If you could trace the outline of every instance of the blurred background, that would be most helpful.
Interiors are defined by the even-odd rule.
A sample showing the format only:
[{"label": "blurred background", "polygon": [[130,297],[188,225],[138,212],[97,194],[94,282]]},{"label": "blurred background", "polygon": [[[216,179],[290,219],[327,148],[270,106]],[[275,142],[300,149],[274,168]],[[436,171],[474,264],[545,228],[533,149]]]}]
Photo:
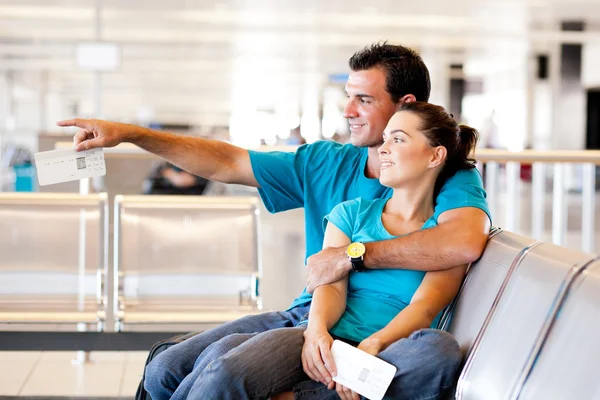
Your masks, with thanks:
[{"label": "blurred background", "polygon": [[308,0],[303,2],[211,0],[140,1],[94,0],[0,0],[0,131],[4,146],[15,143],[36,151],[40,133],[58,133],[54,121],[75,116],[100,118],[166,128],[205,136],[218,135],[246,146],[258,146],[261,141],[271,145],[287,140],[297,127],[305,141],[347,134],[340,110],[344,100],[343,86],[348,72],[347,60],[354,52],[368,44],[384,40],[413,47],[421,53],[432,73],[432,102],[445,106],[468,123],[489,132],[492,137],[481,144],[517,150],[529,147],[544,149],[585,149],[595,144],[586,139],[587,107],[595,110],[600,82],[600,3],[592,0],[479,1],[461,0],[446,2],[431,0],[412,2],[374,0],[370,2]]},{"label": "blurred background", "polygon": [[[61,271],[72,275],[73,285],[63,290],[65,310],[86,296],[85,312],[91,313],[93,324],[77,318],[68,321],[74,330],[139,330],[141,325],[116,323],[122,294],[133,296],[124,311],[139,310],[164,314],[161,283],[143,281],[142,275],[157,276],[152,264],[186,250],[194,257],[199,235],[186,237],[168,251],[166,243],[189,228],[193,217],[176,212],[189,206],[187,201],[173,199],[171,215],[161,206],[156,218],[135,214],[129,221],[151,221],[135,232],[143,240],[127,245],[137,263],[131,278],[136,284],[113,296],[113,282],[102,277],[113,276],[117,262],[112,260],[119,243],[113,225],[116,195],[179,194],[182,186],[195,188],[187,194],[255,198],[256,190],[197,179],[136,148],[126,147],[106,152],[107,176],[101,179],[38,187],[32,160],[35,152],[68,147],[76,130],[56,128],[55,121],[75,117],[120,121],[178,133],[224,140],[246,148],[294,147],[322,139],[346,142],[350,131],[342,116],[349,57],[364,46],[384,40],[419,50],[431,73],[432,86],[431,102],[441,105],[481,133],[477,157],[496,225],[515,232],[588,252],[600,250],[597,166],[600,162],[600,51],[600,2],[596,0],[435,0],[407,1],[305,0],[301,2],[266,0],[0,0],[0,191],[7,203],[0,203],[0,249],[3,254],[0,269],[6,275],[0,282],[0,330],[23,330],[21,312],[47,310],[49,302],[43,295],[50,278],[33,265],[61,254]],[[72,365],[73,352],[30,352],[0,352],[0,396],[102,396],[131,398],[139,381],[146,353],[105,352]],[[304,287],[304,213],[299,209],[272,216],[257,202],[257,230],[249,216],[240,217],[252,231],[252,263],[239,285],[239,305],[265,309],[285,309]],[[26,192],[51,195],[63,208],[61,214],[46,208],[44,197],[26,211],[19,209],[26,198],[9,196]],[[198,327],[184,318],[186,325],[171,320],[146,324],[144,330],[184,330]],[[72,237],[59,238],[54,229],[58,215],[80,242],[79,250],[69,253]],[[33,247],[38,256],[20,282],[12,274]],[[108,193],[90,203],[74,204],[73,194]],[[66,321],[50,319],[36,328],[65,331]],[[170,303],[175,308],[198,306],[177,298]],[[108,315],[95,313],[96,301],[107,304]],[[184,280],[189,279],[190,269],[170,270]],[[209,241],[215,238],[205,225],[197,225]],[[18,216],[34,210],[26,225]],[[51,221],[41,228],[29,221]],[[260,277],[260,298],[253,297]]]}]

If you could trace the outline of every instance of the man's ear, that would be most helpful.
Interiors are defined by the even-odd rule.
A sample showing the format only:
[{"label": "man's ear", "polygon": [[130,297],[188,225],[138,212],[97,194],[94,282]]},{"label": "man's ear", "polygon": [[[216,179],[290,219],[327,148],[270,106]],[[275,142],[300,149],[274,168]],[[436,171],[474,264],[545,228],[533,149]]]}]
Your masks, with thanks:
[{"label": "man's ear", "polygon": [[401,104],[407,103],[414,102],[416,101],[416,97],[412,94],[408,94],[399,99],[401,100],[398,102]]},{"label": "man's ear", "polygon": [[438,166],[443,164],[446,159],[447,155],[447,149],[443,146],[437,146],[437,147],[433,149],[432,157],[429,164],[430,168],[434,168]]}]

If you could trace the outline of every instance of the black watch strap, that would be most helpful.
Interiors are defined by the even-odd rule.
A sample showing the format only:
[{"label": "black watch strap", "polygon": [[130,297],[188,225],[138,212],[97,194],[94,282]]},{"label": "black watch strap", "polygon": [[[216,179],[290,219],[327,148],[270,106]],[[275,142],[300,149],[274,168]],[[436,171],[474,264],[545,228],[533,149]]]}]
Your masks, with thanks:
[{"label": "black watch strap", "polygon": [[355,272],[362,272],[366,269],[363,258],[361,257],[359,258],[350,258],[350,260],[352,267],[352,271]]}]

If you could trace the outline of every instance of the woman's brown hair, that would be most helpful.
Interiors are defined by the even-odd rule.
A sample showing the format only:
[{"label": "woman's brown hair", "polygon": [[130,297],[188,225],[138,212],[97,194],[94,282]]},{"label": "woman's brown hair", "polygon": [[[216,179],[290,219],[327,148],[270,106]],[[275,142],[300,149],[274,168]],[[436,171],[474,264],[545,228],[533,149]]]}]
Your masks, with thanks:
[{"label": "woman's brown hair", "polygon": [[437,195],[447,179],[454,175],[458,170],[475,168],[475,160],[470,156],[477,142],[479,135],[476,129],[465,125],[458,124],[454,117],[446,111],[443,107],[424,102],[409,102],[402,105],[398,111],[406,111],[411,112],[419,116],[421,120],[419,131],[423,133],[432,147],[442,146],[446,148],[447,152],[447,157],[444,165],[436,181],[435,188],[435,194]]}]

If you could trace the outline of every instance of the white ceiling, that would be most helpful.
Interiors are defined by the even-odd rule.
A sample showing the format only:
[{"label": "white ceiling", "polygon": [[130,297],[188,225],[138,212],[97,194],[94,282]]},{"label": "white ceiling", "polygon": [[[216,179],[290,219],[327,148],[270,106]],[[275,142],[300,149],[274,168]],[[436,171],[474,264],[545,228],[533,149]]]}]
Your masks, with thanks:
[{"label": "white ceiling", "polygon": [[[96,26],[96,0],[0,0],[0,74],[10,70],[17,84],[39,91],[41,85],[67,103],[79,102],[82,112],[93,112],[93,73],[78,70],[74,63],[75,46],[78,42],[100,40],[118,43],[121,49],[121,65],[117,72],[104,73],[102,79],[102,112],[112,119],[134,120],[142,108],[157,119],[200,124],[225,124],[233,108],[273,108],[296,109],[325,85],[329,74],[347,72],[347,59],[353,52],[367,44],[384,39],[418,48],[425,54],[427,63],[437,63],[484,62],[494,52],[509,58],[514,45],[542,51],[561,41],[578,42],[600,42],[600,1],[596,0],[459,0],[455,1],[433,0],[410,1],[388,0],[359,1],[355,0],[245,0],[101,0],[100,29]],[[585,33],[562,33],[557,30],[559,20],[584,20],[588,26]]]}]

